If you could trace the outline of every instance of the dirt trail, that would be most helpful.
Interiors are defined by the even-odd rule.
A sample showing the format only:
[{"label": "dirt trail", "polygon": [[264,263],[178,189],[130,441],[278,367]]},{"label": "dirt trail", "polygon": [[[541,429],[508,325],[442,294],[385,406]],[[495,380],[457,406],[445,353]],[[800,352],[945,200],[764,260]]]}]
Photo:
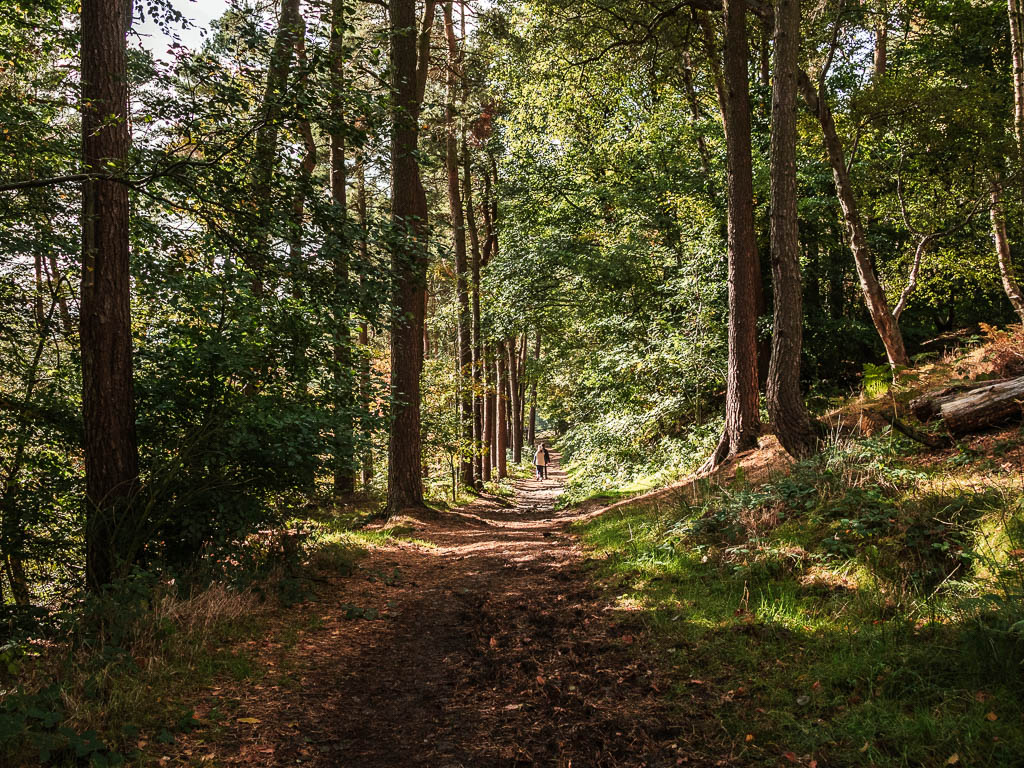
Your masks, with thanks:
[{"label": "dirt trail", "polygon": [[[482,499],[467,508],[420,525],[415,535],[434,544],[431,548],[407,544],[371,553],[354,576],[332,579],[304,619],[313,625],[302,631],[294,645],[268,641],[254,651],[270,671],[258,684],[247,681],[215,693],[231,707],[230,723],[211,742],[189,744],[192,760],[212,755],[215,764],[344,766],[348,768],[503,768],[507,766],[664,766],[704,762],[683,750],[678,727],[662,698],[664,684],[638,651],[644,630],[625,612],[615,610],[583,569],[584,555],[566,526],[579,515],[553,508],[565,477],[556,458],[548,481],[517,481],[515,505]],[[381,611],[375,620],[345,618],[351,607]]]}]

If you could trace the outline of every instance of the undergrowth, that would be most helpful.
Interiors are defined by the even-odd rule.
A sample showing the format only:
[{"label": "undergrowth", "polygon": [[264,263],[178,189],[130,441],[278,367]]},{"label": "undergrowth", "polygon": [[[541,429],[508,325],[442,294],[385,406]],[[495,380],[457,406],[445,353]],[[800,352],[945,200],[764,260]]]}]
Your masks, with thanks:
[{"label": "undergrowth", "polygon": [[0,646],[0,766],[110,766],[147,764],[154,746],[173,743],[181,734],[200,726],[189,703],[195,693],[216,680],[256,680],[266,672],[251,657],[247,640],[266,632],[267,611],[317,598],[317,586],[332,576],[351,576],[367,549],[398,538],[410,540],[410,530],[399,523],[377,530],[361,530],[366,514],[323,514],[289,522],[284,529],[262,532],[239,544],[232,555],[202,565],[185,577],[174,578],[140,570],[102,593],[73,602],[34,625],[16,628]]},{"label": "undergrowth", "polygon": [[672,696],[683,710],[710,697],[729,752],[748,765],[811,764],[834,766],[1020,765],[1024,759],[1024,692],[1024,468],[994,467],[989,458],[956,455],[931,466],[913,460],[914,447],[889,437],[840,442],[771,483],[753,488],[740,477],[728,487],[705,487],[695,504],[682,500],[661,509],[633,509],[595,519],[581,528],[592,548],[606,556],[601,566],[620,588],[619,607],[643,614],[667,655],[677,681]]}]

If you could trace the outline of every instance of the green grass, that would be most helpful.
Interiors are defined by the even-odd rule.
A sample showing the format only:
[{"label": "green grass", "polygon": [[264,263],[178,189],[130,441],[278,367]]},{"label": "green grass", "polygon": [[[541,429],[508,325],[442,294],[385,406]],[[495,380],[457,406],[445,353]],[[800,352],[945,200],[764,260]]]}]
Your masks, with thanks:
[{"label": "green grass", "polygon": [[974,478],[971,466],[927,471],[908,466],[908,446],[882,441],[851,443],[796,468],[792,476],[761,488],[734,487],[710,490],[702,504],[659,514],[641,508],[597,518],[580,527],[600,570],[615,588],[620,609],[638,613],[649,627],[675,682],[671,694],[683,717],[716,718],[721,728],[707,729],[740,765],[791,765],[786,755],[828,766],[942,766],[955,754],[961,765],[1024,766],[1024,634],[1016,623],[1024,618],[1024,580],[1020,570],[1021,523],[1019,478],[988,476],[988,486],[954,489]]}]

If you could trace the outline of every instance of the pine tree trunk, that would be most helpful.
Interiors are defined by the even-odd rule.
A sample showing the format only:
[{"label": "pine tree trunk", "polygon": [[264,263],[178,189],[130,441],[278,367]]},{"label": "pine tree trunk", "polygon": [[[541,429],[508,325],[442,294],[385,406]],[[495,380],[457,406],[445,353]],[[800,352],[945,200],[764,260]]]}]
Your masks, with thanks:
[{"label": "pine tree trunk", "polygon": [[500,342],[497,347],[496,361],[496,456],[497,476],[499,480],[507,477],[507,455],[508,433],[507,400],[507,382],[505,344]]},{"label": "pine tree trunk", "polygon": [[[318,164],[318,150],[309,120],[301,116],[297,121],[297,130],[302,139],[305,151],[299,166],[295,189],[292,200],[289,238],[289,256],[290,268],[293,272],[299,269],[303,259],[303,233],[306,204],[312,177]],[[308,394],[309,382],[309,367],[307,361],[307,346],[299,326],[296,326],[292,341],[298,372],[296,387],[296,395],[302,399]],[[301,89],[306,87],[308,80],[306,73],[308,64],[305,48],[305,21],[300,17],[301,25],[295,46],[295,52],[300,70],[302,74],[297,86]]]},{"label": "pine tree trunk", "polygon": [[[132,504],[138,481],[138,455],[136,439],[130,301],[129,202],[127,185],[109,178],[92,178],[83,183],[82,243],[83,251],[80,316],[86,504],[86,584],[93,592],[111,581],[135,558],[139,532]],[[126,40],[130,16],[129,4],[122,0],[83,0],[81,8],[82,51],[81,56],[83,167],[94,173],[124,174],[131,141],[128,128]]]},{"label": "pine tree trunk", "polygon": [[[537,396],[538,382],[535,374],[531,379],[530,402],[529,427],[528,444],[532,450],[536,445],[536,438]],[[541,349],[541,330],[538,328],[536,332],[534,351],[534,361],[539,364]]]},{"label": "pine tree trunk", "polygon": [[507,360],[509,374],[508,378],[511,436],[513,459],[514,464],[521,464],[522,454],[522,423],[521,419],[518,354],[518,338],[514,337],[506,344]]},{"label": "pine tree trunk", "polygon": [[854,259],[858,276],[869,314],[885,348],[890,365],[906,367],[910,364],[900,329],[889,307],[872,262],[851,181],[846,166],[843,150],[825,92],[817,91],[805,72],[798,72],[798,84],[808,105],[818,116],[831,166],[838,197],[847,231],[847,237]]},{"label": "pine tree trunk", "polygon": [[496,465],[495,461],[496,449],[496,390],[495,369],[491,361],[494,356],[491,348],[487,346],[483,359],[485,374],[485,387],[483,425],[484,444],[483,451],[482,477],[484,481],[490,481]]},{"label": "pine tree trunk", "polygon": [[761,279],[758,263],[753,215],[753,197],[750,107],[748,73],[749,49],[746,20],[746,4],[744,0],[725,0],[723,59],[724,88],[722,109],[726,138],[728,225],[728,358],[725,431],[722,440],[702,469],[710,470],[728,456],[756,446],[760,430],[758,403],[757,306],[758,283]]},{"label": "pine tree trunk", "polygon": [[467,447],[472,445],[473,438],[472,345],[472,316],[469,297],[469,278],[465,220],[460,185],[458,149],[455,112],[455,101],[462,61],[454,28],[452,0],[447,0],[443,6],[444,23],[448,50],[445,115],[446,133],[446,160],[449,206],[452,223],[455,258],[456,290],[458,309],[458,348],[460,392],[459,418],[464,446],[460,453],[460,480],[467,488],[474,485],[472,453],[467,453]]},{"label": "pine tree trunk", "polygon": [[464,201],[466,209],[466,220],[471,249],[471,274],[473,359],[472,364],[474,431],[476,442],[474,473],[479,480],[484,480],[484,465],[487,440],[484,428],[484,414],[485,408],[482,381],[484,367],[481,321],[480,291],[481,287],[481,253],[472,193],[471,161],[464,125],[462,137],[462,146],[464,177]]},{"label": "pine tree trunk", "polygon": [[765,397],[769,415],[782,446],[793,456],[801,457],[810,454],[816,443],[800,388],[800,377],[802,342],[802,295],[798,222],[796,164],[796,74],[800,27],[800,0],[777,0],[775,9],[774,68],[770,149],[771,200],[771,262],[774,291],[774,321],[771,358]]},{"label": "pine tree trunk", "polygon": [[[392,169],[392,224],[401,236],[392,249],[392,269],[395,276],[392,298],[391,347],[391,378],[392,416],[389,436],[387,513],[394,515],[405,509],[423,507],[422,462],[420,423],[420,378],[422,370],[427,268],[428,210],[417,159],[419,115],[426,64],[429,56],[420,55],[421,67],[417,69],[417,50],[415,0],[390,0],[392,33],[391,44],[391,67],[394,79],[393,125],[391,147]],[[423,28],[429,29],[432,25],[434,4],[428,0]]]},{"label": "pine tree trunk", "polygon": [[875,22],[875,42],[873,64],[873,76],[876,80],[885,76],[887,68],[888,36],[888,5],[886,1],[882,0],[879,9],[879,16]]},{"label": "pine tree trunk", "polygon": [[[349,264],[347,180],[345,136],[342,129],[337,128],[330,133],[331,179],[331,194],[339,220],[338,230],[331,234],[334,269],[333,355],[334,359],[334,395],[335,417],[333,491],[335,496],[347,496],[355,492],[356,478],[354,419],[355,407],[352,344],[348,310]],[[332,0],[332,29],[330,43],[332,90],[331,109],[336,126],[343,117],[344,65],[345,0]]]},{"label": "pine tree trunk", "polygon": [[[373,428],[371,370],[371,351],[369,345],[369,323],[364,319],[359,325],[359,334],[358,341],[360,349],[359,382],[359,396],[362,427],[361,432],[361,479],[364,490],[369,490],[374,475],[373,456]],[[360,233],[358,247],[359,258],[363,265],[368,264],[369,256],[367,237],[367,211],[365,173],[365,157],[361,156],[357,168],[357,194],[356,205],[357,221]]]}]

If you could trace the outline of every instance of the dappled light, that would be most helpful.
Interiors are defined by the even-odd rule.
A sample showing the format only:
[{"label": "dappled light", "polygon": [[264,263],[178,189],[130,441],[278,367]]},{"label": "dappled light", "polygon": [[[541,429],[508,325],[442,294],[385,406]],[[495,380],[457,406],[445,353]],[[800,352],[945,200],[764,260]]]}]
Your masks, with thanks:
[{"label": "dappled light", "polygon": [[1018,766],[1024,759],[1024,309],[1019,262],[1024,234],[1024,11],[1019,0],[208,0],[0,0],[0,768],[405,768],[561,768]]}]

